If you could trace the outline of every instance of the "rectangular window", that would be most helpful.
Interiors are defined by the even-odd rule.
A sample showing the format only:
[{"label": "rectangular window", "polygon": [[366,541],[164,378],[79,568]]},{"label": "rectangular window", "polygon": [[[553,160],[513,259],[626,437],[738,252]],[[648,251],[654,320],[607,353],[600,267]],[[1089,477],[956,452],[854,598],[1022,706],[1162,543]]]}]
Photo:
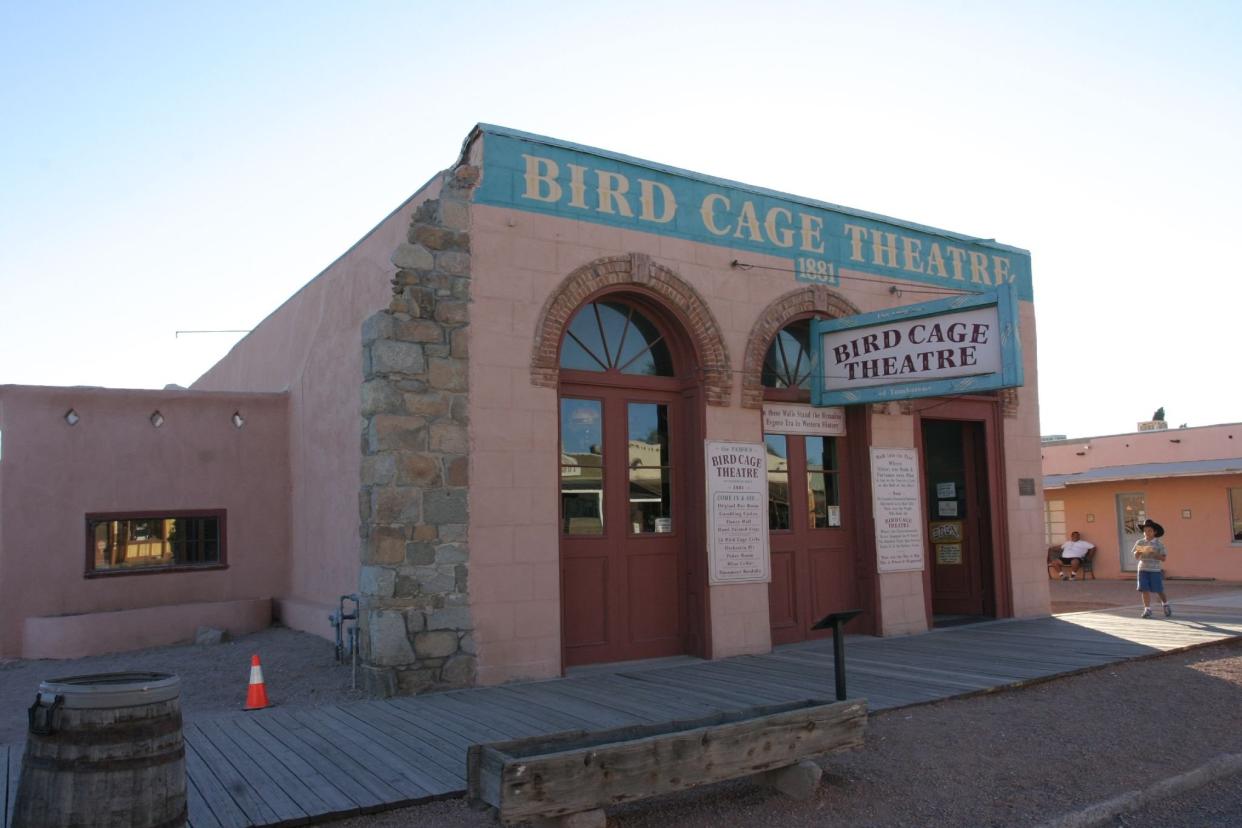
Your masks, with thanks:
[{"label": "rectangular window", "polygon": [[1242,488],[1230,488],[1229,495],[1231,519],[1231,534],[1232,540],[1236,543],[1242,543]]},{"label": "rectangular window", "polygon": [[121,514],[90,514],[86,516],[87,550],[86,575],[93,575],[153,572],[221,567],[225,565],[225,510],[208,511],[187,511],[174,514],[129,513]]},{"label": "rectangular window", "polygon": [[1045,544],[1049,546],[1062,544],[1066,539],[1066,528],[1064,500],[1046,500],[1045,505]]}]

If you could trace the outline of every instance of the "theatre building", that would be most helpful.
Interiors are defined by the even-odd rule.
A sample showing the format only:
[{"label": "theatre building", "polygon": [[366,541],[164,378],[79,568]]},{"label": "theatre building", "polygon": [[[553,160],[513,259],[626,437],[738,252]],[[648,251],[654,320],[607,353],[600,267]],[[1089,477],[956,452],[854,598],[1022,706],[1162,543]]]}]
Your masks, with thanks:
[{"label": "theatre building", "polygon": [[340,595],[359,594],[361,658],[370,688],[385,693],[556,676],[575,666],[672,656],[729,657],[823,636],[814,624],[830,612],[861,610],[847,632],[889,636],[923,632],[939,622],[1048,613],[1030,255],[1017,248],[498,127],[480,126],[469,134],[458,158],[242,340],[187,391],[0,388],[0,656],[58,656],[177,640],[204,622],[252,629],[273,615],[289,626],[326,636]]}]

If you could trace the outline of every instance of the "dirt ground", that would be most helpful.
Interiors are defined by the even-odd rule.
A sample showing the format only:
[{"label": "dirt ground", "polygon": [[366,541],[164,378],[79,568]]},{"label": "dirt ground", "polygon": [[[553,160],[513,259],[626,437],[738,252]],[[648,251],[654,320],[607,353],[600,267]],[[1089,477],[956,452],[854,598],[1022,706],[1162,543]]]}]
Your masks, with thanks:
[{"label": "dirt ground", "polygon": [[[1192,652],[1128,663],[1013,691],[881,713],[871,718],[865,749],[825,759],[826,777],[815,801],[794,803],[752,783],[740,782],[617,809],[612,824],[623,827],[747,825],[936,826],[1035,825],[1074,809],[1193,768],[1220,754],[1242,752],[1242,640]],[[349,688],[349,668],[335,664],[331,642],[279,627],[213,647],[180,646],[72,660],[0,662],[0,744],[24,739],[27,709],[41,679],[130,670],[174,672],[183,679],[183,709],[188,719],[238,710],[244,702],[251,653],[260,653],[270,698],[281,706],[312,706],[361,698]],[[495,822],[458,799],[340,822],[340,828],[401,825],[494,826]],[[1050,582],[1054,613],[1140,604],[1131,581]],[[1242,813],[1203,794],[1185,822],[1174,807],[1160,814],[1163,825],[1242,825]],[[1170,581],[1170,601],[1236,590],[1242,585]]]},{"label": "dirt ground", "polygon": [[[732,783],[610,810],[612,828],[712,828],[723,825],[838,826],[1032,826],[1196,767],[1221,754],[1242,752],[1242,640],[1199,650],[1133,662],[1014,690],[880,713],[871,718],[864,749],[823,759],[826,775],[815,799],[800,803],[748,782]],[[459,799],[331,823],[336,828],[394,828],[412,824],[464,828],[492,828],[499,823]],[[1114,821],[1114,825],[1235,826],[1242,823],[1241,801],[1217,801],[1207,789],[1185,800],[1196,807],[1170,803],[1153,823],[1140,814]],[[1218,783],[1221,790],[1238,790],[1242,778]]]},{"label": "dirt ground", "polygon": [[185,717],[237,711],[245,702],[252,653],[259,653],[269,698],[275,704],[306,707],[361,698],[361,694],[350,690],[350,667],[336,664],[333,644],[319,637],[281,627],[276,627],[211,647],[172,646],[125,653],[66,660],[20,660],[0,661],[0,744],[25,740],[27,724],[26,714],[41,680],[107,672],[144,671],[173,673],[181,677],[181,706]]}]

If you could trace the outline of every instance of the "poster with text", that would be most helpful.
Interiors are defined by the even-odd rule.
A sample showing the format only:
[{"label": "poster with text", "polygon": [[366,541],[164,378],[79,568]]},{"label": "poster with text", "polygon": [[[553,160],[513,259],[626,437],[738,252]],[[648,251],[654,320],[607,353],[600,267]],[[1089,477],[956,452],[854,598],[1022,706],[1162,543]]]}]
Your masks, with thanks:
[{"label": "poster with text", "polygon": [[919,571],[924,569],[924,545],[917,450],[908,448],[870,448],[877,559],[878,572]]},{"label": "poster with text", "polygon": [[763,444],[706,441],[705,453],[709,551],[709,583],[716,584],[769,582],[770,578],[770,557],[768,540],[768,491],[766,450]]}]

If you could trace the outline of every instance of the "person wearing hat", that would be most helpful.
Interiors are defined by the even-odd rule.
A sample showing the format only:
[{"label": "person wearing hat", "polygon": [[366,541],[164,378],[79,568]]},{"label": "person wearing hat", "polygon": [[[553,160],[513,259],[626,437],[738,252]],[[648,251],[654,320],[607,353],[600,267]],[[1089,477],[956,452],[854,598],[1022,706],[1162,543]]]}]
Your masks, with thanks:
[{"label": "person wearing hat", "polygon": [[1138,575],[1137,588],[1141,593],[1143,605],[1142,618],[1151,618],[1150,595],[1153,591],[1158,594],[1162,604],[1163,613],[1166,617],[1171,616],[1172,611],[1164,591],[1163,576],[1163,563],[1167,557],[1166,548],[1160,539],[1164,533],[1163,527],[1149,518],[1138,526],[1143,531],[1144,537],[1136,541],[1132,554],[1138,562]]}]

